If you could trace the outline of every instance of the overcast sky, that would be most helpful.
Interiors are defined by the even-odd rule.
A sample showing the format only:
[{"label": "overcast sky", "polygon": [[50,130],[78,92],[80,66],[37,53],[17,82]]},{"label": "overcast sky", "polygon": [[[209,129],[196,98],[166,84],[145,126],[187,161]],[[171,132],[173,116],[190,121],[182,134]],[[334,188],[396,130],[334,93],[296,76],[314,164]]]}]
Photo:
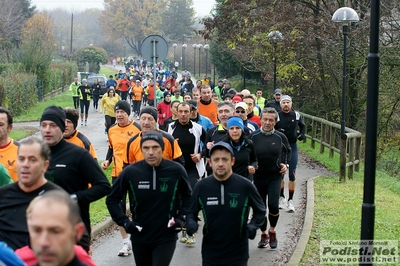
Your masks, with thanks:
[{"label": "overcast sky", "polygon": [[[50,10],[56,8],[62,8],[73,11],[80,11],[92,7],[96,8],[103,9],[103,0],[31,0],[31,4],[35,4],[38,10]],[[203,16],[208,15],[215,3],[215,0],[193,0],[195,10],[198,16]]]}]

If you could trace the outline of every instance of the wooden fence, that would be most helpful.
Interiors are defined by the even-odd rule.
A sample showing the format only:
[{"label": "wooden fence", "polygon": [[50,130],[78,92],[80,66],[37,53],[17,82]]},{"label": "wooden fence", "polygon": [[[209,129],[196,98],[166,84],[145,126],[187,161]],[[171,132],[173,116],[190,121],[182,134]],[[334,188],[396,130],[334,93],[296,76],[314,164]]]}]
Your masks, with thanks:
[{"label": "wooden fence", "polygon": [[324,153],[326,147],[329,151],[329,157],[332,158],[335,152],[340,154],[340,173],[339,180],[343,183],[346,179],[346,169],[348,169],[348,179],[353,179],[354,171],[359,172],[360,167],[361,145],[362,133],[346,127],[344,136],[340,137],[340,125],[321,118],[302,113],[301,114],[306,125],[306,137],[311,140],[311,147],[315,149],[316,143],[320,143],[320,153]]}]

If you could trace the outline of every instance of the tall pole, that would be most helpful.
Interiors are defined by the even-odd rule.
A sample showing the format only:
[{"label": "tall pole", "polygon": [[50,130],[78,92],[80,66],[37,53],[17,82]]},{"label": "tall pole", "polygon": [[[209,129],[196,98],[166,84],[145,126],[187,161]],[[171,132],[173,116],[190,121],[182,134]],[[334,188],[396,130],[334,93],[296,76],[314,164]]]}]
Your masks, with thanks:
[{"label": "tall pole", "polygon": [[73,12],[71,15],[71,31],[70,46],[70,55],[72,55],[73,47]]},{"label": "tall pole", "polygon": [[157,74],[156,70],[157,56],[156,47],[158,42],[157,39],[155,39],[151,41],[152,43],[153,53],[152,51],[153,65],[153,78],[154,100],[154,107],[157,107],[156,87]]},{"label": "tall pole", "polygon": [[274,68],[273,72],[274,72],[273,78],[274,76],[274,93],[277,87],[277,53],[276,55],[277,48],[277,44],[278,42],[283,40],[283,36],[281,32],[277,31],[273,31],[269,33],[268,36],[273,47],[274,58],[273,60]]},{"label": "tall pole", "polygon": [[194,60],[193,69],[194,67],[193,71],[193,74],[195,77],[196,73],[196,52],[197,44],[193,44],[193,46],[192,46],[194,49],[194,57],[193,55]]},{"label": "tall pole", "polygon": [[198,44],[199,56],[198,60],[199,62],[199,79],[201,79],[201,49],[203,46],[202,44]]},{"label": "tall pole", "polygon": [[[367,115],[366,128],[364,182],[364,188],[361,223],[361,240],[374,240],[375,205],[374,203],[375,195],[376,160],[377,146],[378,110],[379,88],[379,67],[380,63],[379,54],[379,38],[380,16],[380,0],[371,0],[370,37],[370,50],[368,56],[368,74],[367,97]],[[360,265],[364,265],[362,262]]]},{"label": "tall pole", "polygon": [[173,44],[174,52],[173,56],[174,60],[174,65],[176,61],[176,50],[177,44],[175,43]]},{"label": "tall pole", "polygon": [[182,68],[183,70],[186,69],[185,56],[185,51],[187,47],[187,44],[183,44],[182,47]]},{"label": "tall pole", "polygon": [[348,25],[347,23],[343,23],[343,37],[344,41],[343,54],[343,67],[342,86],[342,97],[341,102],[342,100],[342,104],[341,113],[342,111],[341,120],[341,135],[343,139],[345,132],[346,107],[346,62],[347,56],[346,58],[347,45]]},{"label": "tall pole", "polygon": [[206,77],[208,73],[208,52],[210,47],[207,43],[205,46],[204,44],[204,49],[206,53],[205,59],[206,61]]},{"label": "tall pole", "polygon": [[277,87],[277,59],[276,52],[277,44],[275,43],[273,44],[274,50],[274,75],[273,73],[274,81],[274,86],[273,84],[274,94]]}]

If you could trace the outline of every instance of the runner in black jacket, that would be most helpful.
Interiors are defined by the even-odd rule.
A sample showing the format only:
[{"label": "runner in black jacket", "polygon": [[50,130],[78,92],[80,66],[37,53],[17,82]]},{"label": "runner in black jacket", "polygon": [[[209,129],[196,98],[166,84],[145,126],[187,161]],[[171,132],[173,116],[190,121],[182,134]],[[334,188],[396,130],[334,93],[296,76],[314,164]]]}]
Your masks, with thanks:
[{"label": "runner in black jacket", "polygon": [[[204,221],[202,251],[203,265],[229,265],[242,266],[246,265],[249,257],[248,238],[254,239],[257,230],[264,222],[265,210],[265,206],[261,198],[253,184],[248,180],[232,172],[232,165],[234,162],[233,151],[230,145],[222,141],[215,144],[210,151],[210,162],[214,174],[202,180],[197,183],[194,189],[191,206],[187,218],[187,231],[190,236],[198,230],[197,217],[198,212],[202,210]],[[253,216],[249,224],[247,223],[250,206],[253,211]]]},{"label": "runner in black jacket", "polygon": [[[181,164],[162,158],[162,151],[164,147],[164,142],[161,134],[156,131],[150,131],[142,135],[141,142],[141,148],[145,159],[126,167],[121,173],[112,188],[111,194],[107,197],[106,202],[109,211],[114,221],[119,225],[125,227],[126,232],[130,233],[135,261],[137,266],[146,265],[167,265],[172,258],[176,246],[177,234],[181,228],[183,217],[187,212],[190,201],[191,190],[188,178],[185,170]],[[126,216],[119,204],[122,196],[128,191],[132,221]]]},{"label": "runner in black jacket", "polygon": [[[305,134],[306,126],[299,112],[292,110],[292,100],[290,96],[284,95],[281,99],[281,105],[282,109],[278,113],[278,121],[274,128],[284,133],[287,138],[289,143],[292,150],[292,155],[289,164],[289,182],[288,186],[289,192],[289,197],[287,201],[287,207],[290,211],[295,212],[293,198],[296,185],[296,171],[298,160],[298,153],[297,140],[301,141],[305,139]],[[284,187],[285,183],[282,177],[280,199],[279,206],[281,209],[285,207],[286,203],[286,199],[284,193]]]},{"label": "runner in black jacket", "polygon": [[72,143],[67,142],[63,137],[63,133],[65,129],[65,122],[66,116],[64,111],[60,107],[54,106],[50,106],[44,110],[40,122],[40,128],[43,139],[49,146],[51,151],[50,164],[45,174],[46,179],[53,182],[61,187],[73,197],[78,203],[82,220],[88,233],[81,239],[80,245],[89,252],[91,227],[89,209],[90,203],[95,201],[109,194],[111,187],[104,173],[92,156],[88,151]]},{"label": "runner in black jacket", "polygon": [[265,247],[269,244],[271,248],[276,248],[278,243],[276,236],[275,227],[279,218],[279,195],[281,180],[281,176],[287,172],[287,165],[291,156],[291,150],[288,141],[284,134],[274,129],[277,120],[278,114],[275,109],[268,107],[263,109],[261,116],[261,128],[253,133],[251,137],[256,149],[257,158],[260,163],[254,175],[254,183],[264,202],[265,202],[268,195],[268,219],[270,223],[269,236],[266,231],[267,225],[267,218],[261,229],[262,233],[261,240],[258,244],[259,249]]}]

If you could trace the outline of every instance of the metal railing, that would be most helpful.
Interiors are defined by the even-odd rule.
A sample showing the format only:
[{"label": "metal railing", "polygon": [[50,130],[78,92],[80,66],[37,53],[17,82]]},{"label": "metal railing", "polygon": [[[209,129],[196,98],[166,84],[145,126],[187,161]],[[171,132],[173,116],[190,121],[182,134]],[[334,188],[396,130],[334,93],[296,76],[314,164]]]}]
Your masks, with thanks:
[{"label": "metal railing", "polygon": [[340,170],[339,181],[344,182],[346,178],[346,170],[348,167],[348,178],[353,180],[354,171],[359,172],[360,168],[361,146],[362,133],[349,128],[345,127],[345,135],[341,139],[340,132],[340,125],[318,117],[313,116],[300,112],[306,125],[306,137],[311,140],[311,147],[315,150],[316,143],[320,143],[320,153],[325,153],[325,148],[329,148],[329,157],[333,158],[335,152],[340,154]]}]

